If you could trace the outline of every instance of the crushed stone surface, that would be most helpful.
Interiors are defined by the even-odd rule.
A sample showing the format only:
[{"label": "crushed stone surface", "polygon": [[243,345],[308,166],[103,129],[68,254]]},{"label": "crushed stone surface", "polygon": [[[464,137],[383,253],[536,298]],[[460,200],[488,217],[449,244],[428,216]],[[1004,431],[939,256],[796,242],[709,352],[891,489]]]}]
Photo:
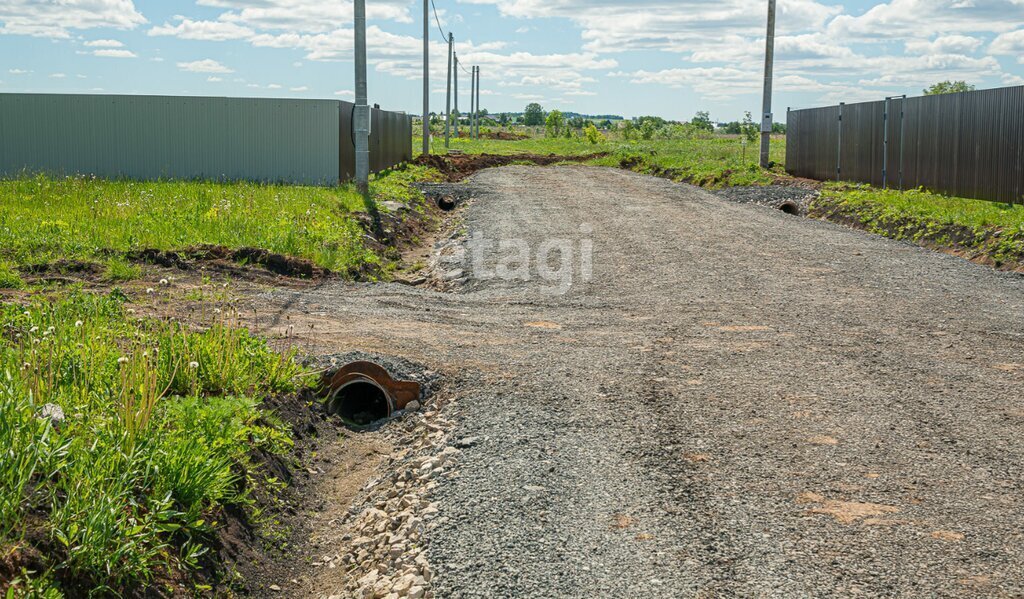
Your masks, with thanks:
[{"label": "crushed stone surface", "polygon": [[[548,294],[543,279],[506,280],[469,267],[454,293],[400,285],[324,283],[311,290],[277,290],[265,300],[308,320],[323,353],[352,350],[399,356],[443,373],[452,401],[442,413],[450,424],[436,440],[459,451],[424,501],[437,508],[421,539],[432,575],[423,597],[570,597],[1021,596],[1024,586],[1024,278],[836,225],[733,202],[697,188],[615,169],[513,166],[479,172],[468,180],[474,199],[465,216],[467,239],[522,240],[534,253],[548,240],[570,240],[577,263],[584,236],[592,246],[592,276],[585,282],[578,271],[566,294]],[[484,265],[494,265],[504,253],[495,246],[481,250]]]}]

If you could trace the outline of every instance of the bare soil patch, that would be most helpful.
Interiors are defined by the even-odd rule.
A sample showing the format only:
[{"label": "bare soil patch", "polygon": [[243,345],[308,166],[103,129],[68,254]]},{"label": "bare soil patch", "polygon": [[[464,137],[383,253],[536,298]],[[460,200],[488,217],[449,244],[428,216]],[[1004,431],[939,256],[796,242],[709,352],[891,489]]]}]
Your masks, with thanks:
[{"label": "bare soil patch", "polygon": [[520,163],[529,163],[541,166],[570,162],[584,162],[605,156],[607,153],[597,153],[579,156],[568,156],[553,154],[544,155],[524,153],[511,155],[479,154],[451,154],[447,155],[425,154],[418,156],[413,162],[417,164],[431,167],[441,171],[448,181],[460,181],[480,170]]}]

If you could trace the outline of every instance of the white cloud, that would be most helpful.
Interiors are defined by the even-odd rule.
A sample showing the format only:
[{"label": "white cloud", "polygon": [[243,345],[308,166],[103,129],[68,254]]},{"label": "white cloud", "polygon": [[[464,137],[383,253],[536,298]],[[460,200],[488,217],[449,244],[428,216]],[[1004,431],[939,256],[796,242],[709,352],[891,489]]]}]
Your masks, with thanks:
[{"label": "white cloud", "polygon": [[304,92],[309,90],[309,86],[299,86],[297,87],[291,87],[290,90],[292,92]]},{"label": "white cloud", "polygon": [[335,97],[336,96],[345,97],[354,97],[354,91],[350,90],[339,90],[334,92]]},{"label": "white cloud", "polygon": [[940,36],[931,41],[925,40],[910,40],[905,43],[905,48],[908,54],[972,54],[983,44],[983,40],[976,37],[952,34]]},{"label": "white cloud", "polygon": [[135,53],[128,50],[120,49],[101,49],[93,52],[93,55],[99,57],[122,58],[138,58]]},{"label": "white cloud", "polygon": [[84,46],[88,47],[103,48],[121,48],[124,44],[118,40],[108,39],[98,39],[98,40],[85,41]]},{"label": "white cloud", "polygon": [[29,74],[33,72],[34,71],[15,68],[14,69],[10,69],[9,68],[8,73],[14,75],[18,75]]},{"label": "white cloud", "polygon": [[1019,86],[1024,85],[1024,77],[1016,75],[1010,74],[1003,74],[1001,79],[1004,84],[1010,86]]},{"label": "white cloud", "polygon": [[218,82],[222,82],[224,80],[220,77],[216,76],[210,76],[207,78],[207,82],[211,82],[214,83]]},{"label": "white cloud", "polygon": [[280,89],[283,87],[279,84],[273,83],[267,86],[268,89],[277,90],[275,89]]},{"label": "white cloud", "polygon": [[[217,17],[218,21],[232,23],[257,30],[289,32],[321,33],[333,30],[341,23],[351,23],[353,19],[353,6],[351,0],[340,0],[333,2],[324,2],[320,0],[197,0],[198,5],[228,9]],[[371,20],[387,20],[405,23],[413,23],[409,10],[410,4],[407,0],[378,0],[367,4],[367,17]]]},{"label": "white cloud", "polygon": [[49,75],[50,78],[61,79],[67,78],[65,73],[57,72],[58,73],[53,73]]},{"label": "white cloud", "polygon": [[212,59],[205,59],[189,62],[181,62],[177,63],[178,68],[183,71],[202,73],[231,73],[235,71]]},{"label": "white cloud", "polygon": [[131,29],[147,21],[136,9],[132,0],[7,0],[0,3],[0,34],[11,34],[53,38],[71,38],[71,30],[83,30],[97,28]]},{"label": "white cloud", "polygon": [[989,47],[989,53],[996,55],[1005,55],[1016,56],[1019,63],[1024,64],[1024,29],[1019,29],[1015,31],[1004,33],[995,38]]},{"label": "white cloud", "polygon": [[154,27],[147,32],[149,36],[171,36],[191,40],[222,41],[244,39],[252,37],[255,33],[251,28],[239,25],[235,23],[219,21],[196,21],[180,16],[174,17],[178,22],[175,26],[165,22],[162,26]]},{"label": "white cloud", "polygon": [[979,0],[975,2],[965,2],[961,0],[892,0],[887,3],[878,4],[859,16],[845,14],[837,17],[829,23],[827,30],[830,35],[848,39],[856,39],[864,41],[878,41],[888,39],[904,40],[918,38],[929,39],[937,35],[952,34],[963,35],[974,32],[989,32],[996,33],[1011,30],[1024,19],[1024,3],[1019,0]]}]

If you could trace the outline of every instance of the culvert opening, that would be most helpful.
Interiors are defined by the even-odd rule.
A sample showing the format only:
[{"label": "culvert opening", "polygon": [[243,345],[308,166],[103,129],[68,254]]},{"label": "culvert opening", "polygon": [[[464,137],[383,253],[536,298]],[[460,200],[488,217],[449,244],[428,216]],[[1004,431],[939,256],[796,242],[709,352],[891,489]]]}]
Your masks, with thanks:
[{"label": "culvert opening", "polygon": [[338,389],[332,397],[328,405],[328,410],[348,422],[357,426],[366,426],[388,417],[391,411],[387,394],[378,386],[371,382],[363,380],[355,380]]},{"label": "culvert opening", "polygon": [[439,208],[443,211],[450,211],[454,210],[457,204],[455,198],[451,196],[446,195],[438,198],[436,203]]},{"label": "culvert opening", "polygon": [[799,215],[800,212],[799,207],[795,202],[787,201],[782,203],[778,206],[778,210],[790,215]]}]

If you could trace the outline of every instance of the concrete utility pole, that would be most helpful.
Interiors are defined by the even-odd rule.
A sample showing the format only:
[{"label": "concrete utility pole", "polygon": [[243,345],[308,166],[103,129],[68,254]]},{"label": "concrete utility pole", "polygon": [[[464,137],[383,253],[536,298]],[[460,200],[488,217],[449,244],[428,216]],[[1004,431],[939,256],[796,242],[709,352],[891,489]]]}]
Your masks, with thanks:
[{"label": "concrete utility pole", "polygon": [[423,7],[423,101],[422,154],[430,154],[429,98],[429,6],[430,0],[424,0]]},{"label": "concrete utility pole", "polygon": [[454,91],[454,111],[455,117],[453,125],[454,137],[459,138],[459,121],[460,115],[458,105],[458,82],[459,64],[456,52],[453,51],[453,69]]},{"label": "concrete utility pole", "polygon": [[448,40],[448,67],[447,76],[446,99],[445,143],[446,150],[450,145],[450,133],[451,117],[452,95],[452,79],[453,57],[453,50],[454,38],[453,34],[449,31]]},{"label": "concrete utility pole", "polygon": [[354,122],[353,126],[355,137],[355,165],[357,189],[363,196],[367,196],[369,192],[368,183],[370,166],[369,161],[369,146],[370,112],[368,104],[366,62],[366,11],[365,0],[355,0],[354,5],[355,79],[355,95]]},{"label": "concrete utility pole", "polygon": [[772,87],[776,9],[776,0],[769,0],[766,42],[763,101],[761,131],[760,166],[766,169],[769,165],[770,138],[773,124],[772,105]]},{"label": "concrete utility pole", "polygon": [[474,121],[476,112],[476,100],[474,91],[476,83],[476,77],[477,71],[475,66],[471,66],[471,102],[469,123],[470,133],[470,139],[474,139]]},{"label": "concrete utility pole", "polygon": [[479,139],[480,135],[480,119],[482,108],[481,110],[480,93],[480,81],[481,77],[480,72],[480,68],[478,65],[477,69],[476,88],[476,104],[477,108],[476,131],[476,138]]}]

